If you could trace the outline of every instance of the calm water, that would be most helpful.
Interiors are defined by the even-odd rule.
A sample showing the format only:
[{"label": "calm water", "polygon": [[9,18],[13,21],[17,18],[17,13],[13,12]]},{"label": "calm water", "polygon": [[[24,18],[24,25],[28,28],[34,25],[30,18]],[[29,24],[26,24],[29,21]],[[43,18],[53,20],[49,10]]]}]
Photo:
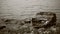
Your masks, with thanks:
[{"label": "calm water", "polygon": [[60,17],[60,0],[0,0],[0,16],[6,18],[12,18],[23,19],[31,17],[35,17],[33,16],[38,12],[44,11],[48,11],[51,12],[49,11],[54,12],[57,14],[57,18],[59,22],[60,20],[59,21]]}]

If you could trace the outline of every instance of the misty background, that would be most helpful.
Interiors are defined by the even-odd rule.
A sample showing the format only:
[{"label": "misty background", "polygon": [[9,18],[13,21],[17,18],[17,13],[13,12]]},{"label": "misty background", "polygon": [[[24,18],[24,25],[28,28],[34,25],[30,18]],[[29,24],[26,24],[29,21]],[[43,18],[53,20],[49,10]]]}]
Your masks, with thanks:
[{"label": "misty background", "polygon": [[57,21],[60,22],[60,0],[0,0],[0,18],[4,18],[13,19],[23,19],[27,18],[34,17],[35,14],[39,12],[43,12],[41,11],[46,12],[55,12],[57,15]]}]

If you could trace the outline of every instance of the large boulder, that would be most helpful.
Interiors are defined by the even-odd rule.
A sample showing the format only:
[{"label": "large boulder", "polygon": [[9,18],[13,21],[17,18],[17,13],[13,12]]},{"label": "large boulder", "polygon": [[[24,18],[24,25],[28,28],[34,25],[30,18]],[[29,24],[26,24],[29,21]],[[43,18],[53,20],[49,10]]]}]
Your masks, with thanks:
[{"label": "large boulder", "polygon": [[33,27],[49,27],[56,24],[56,14],[51,12],[39,12],[41,13],[37,13],[35,18],[32,18],[32,21]]}]

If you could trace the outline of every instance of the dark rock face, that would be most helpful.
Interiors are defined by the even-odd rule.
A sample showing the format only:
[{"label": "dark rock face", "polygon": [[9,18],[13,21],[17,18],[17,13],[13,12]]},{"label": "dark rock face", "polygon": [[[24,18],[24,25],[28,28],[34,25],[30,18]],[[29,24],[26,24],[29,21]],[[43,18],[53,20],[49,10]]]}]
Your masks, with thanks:
[{"label": "dark rock face", "polygon": [[32,18],[32,22],[33,26],[40,27],[42,27],[47,26],[45,27],[49,26],[48,27],[55,25],[53,24],[57,24],[55,23],[56,21],[56,14],[55,13],[47,12],[41,12],[36,14],[36,18]]},{"label": "dark rock face", "polygon": [[[47,12],[41,12],[36,14],[36,18],[32,18],[32,25],[35,31],[38,31],[38,34],[57,34],[57,30],[56,23],[56,14],[55,13]],[[34,33],[37,34],[37,32]]]},{"label": "dark rock face", "polygon": [[[59,34],[57,33],[59,29],[59,27],[56,27],[56,14],[55,13],[47,12],[41,12],[36,14],[36,18],[29,19],[29,18],[22,20],[13,19],[9,19],[1,18],[0,21],[0,34]],[[58,29],[58,30],[57,31],[57,29]]]}]

